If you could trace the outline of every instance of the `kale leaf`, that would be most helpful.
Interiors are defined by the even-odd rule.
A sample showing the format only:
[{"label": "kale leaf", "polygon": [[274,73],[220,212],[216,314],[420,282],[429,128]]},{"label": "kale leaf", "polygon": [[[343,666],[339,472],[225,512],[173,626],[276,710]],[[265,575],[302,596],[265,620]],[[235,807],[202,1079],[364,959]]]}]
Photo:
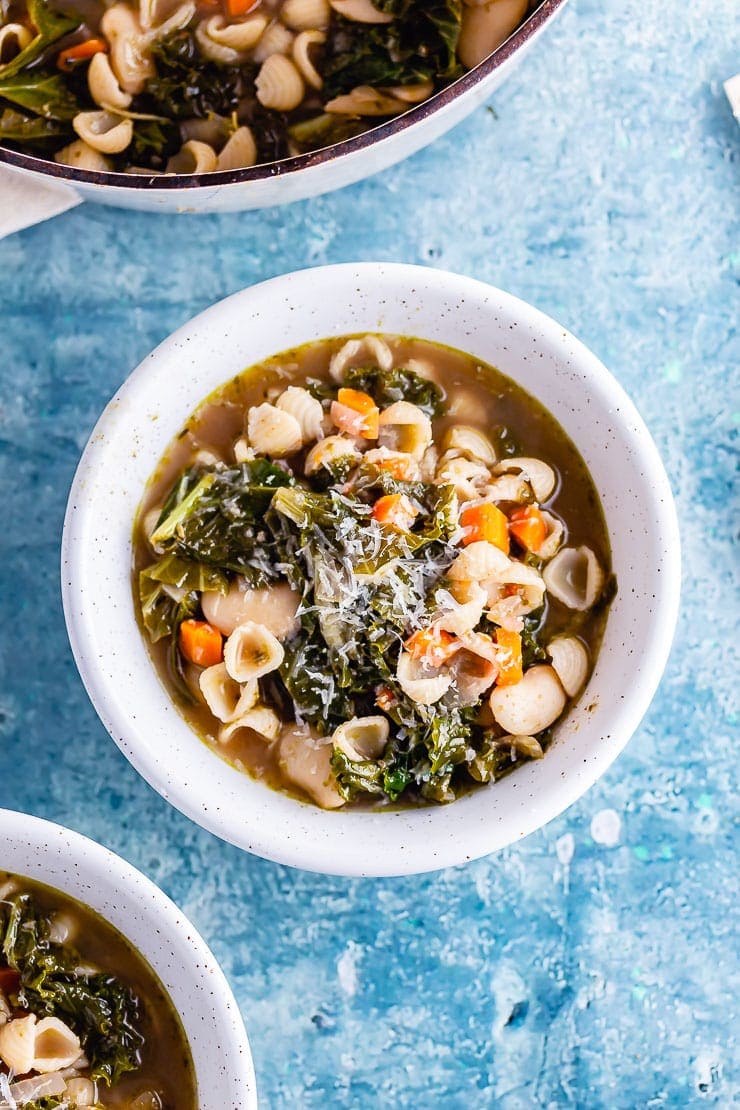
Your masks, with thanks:
[{"label": "kale leaf", "polygon": [[160,170],[164,168],[169,157],[177,153],[181,144],[181,138],[178,125],[170,120],[158,119],[134,120],[134,126],[132,142],[122,156],[125,164]]},{"label": "kale leaf", "polygon": [[165,587],[171,586],[178,590],[227,592],[229,583],[228,576],[215,567],[185,559],[175,554],[165,556],[139,573],[139,595],[143,621],[152,643],[174,633],[179,603]]},{"label": "kale leaf", "polygon": [[61,121],[69,121],[81,110],[82,106],[62,75],[44,70],[30,70],[10,77],[0,76],[0,96],[25,110],[47,119]]},{"label": "kale leaf", "polygon": [[418,84],[431,79],[452,80],[463,71],[456,58],[462,10],[461,0],[434,0],[430,3],[419,0],[379,0],[378,7],[394,17],[390,23],[371,25],[345,19],[337,14],[333,15],[326,46],[323,73],[325,98],[329,99],[348,92],[360,85],[383,86]]},{"label": "kale leaf", "polygon": [[433,419],[442,415],[444,407],[444,394],[440,387],[434,382],[409,369],[397,368],[385,371],[377,367],[350,369],[345,374],[344,385],[370,394],[380,408],[389,407],[392,403],[402,400],[415,404],[428,416]]},{"label": "kale leaf", "polygon": [[14,76],[39,57],[50,46],[81,25],[82,17],[65,15],[54,9],[47,0],[27,0],[27,12],[31,22],[36,29],[36,34],[28,45],[6,64],[0,66],[0,80],[4,81]]},{"label": "kale leaf", "polygon": [[50,140],[72,137],[74,133],[71,128],[61,121],[19,112],[8,107],[3,109],[0,115],[0,142],[7,141],[27,143],[35,145],[47,145]]},{"label": "kale leaf", "polygon": [[114,976],[103,972],[86,975],[77,972],[81,958],[71,947],[51,941],[48,919],[39,912],[31,895],[24,893],[9,898],[0,904],[0,949],[7,965],[21,975],[17,994],[19,1006],[34,1013],[59,1017],[70,1026],[79,1038],[91,1065],[91,1078],[110,1086],[124,1074],[139,1068],[144,1038],[140,1031],[141,1003],[134,993]]},{"label": "kale leaf", "polygon": [[192,468],[184,473],[173,486],[152,537],[152,542],[162,551],[244,575],[254,584],[265,584],[279,576],[275,547],[265,529],[263,518],[277,488],[294,485],[295,479],[289,472],[265,459],[259,458],[230,468]]},{"label": "kale leaf", "polygon": [[212,115],[229,116],[238,108],[240,101],[251,89],[255,71],[253,66],[226,66],[205,59],[200,53],[194,34],[188,30],[180,30],[164,38],[152,46],[152,56],[157,72],[147,83],[146,98],[153,111],[172,119],[207,118]]}]

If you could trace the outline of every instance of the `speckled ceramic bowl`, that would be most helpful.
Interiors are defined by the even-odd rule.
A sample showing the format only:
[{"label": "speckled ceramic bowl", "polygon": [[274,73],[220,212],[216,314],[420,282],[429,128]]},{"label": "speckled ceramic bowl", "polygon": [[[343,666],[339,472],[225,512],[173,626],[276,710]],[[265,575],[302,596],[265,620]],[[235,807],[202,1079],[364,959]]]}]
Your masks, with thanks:
[{"label": "speckled ceramic bowl", "polygon": [[214,957],[185,916],[151,881],[109,850],[62,826],[17,812],[0,809],[0,867],[62,891],[91,907],[120,931],[147,960],[165,986],[183,1022],[193,1058],[197,1081],[199,1110],[257,1110],[256,1084],[249,1044],[235,999]]},{"label": "speckled ceramic bowl", "polygon": [[[370,176],[408,157],[450,129],[486,100],[511,72],[567,0],[543,0],[518,28],[480,64],[426,101],[356,137],[316,151],[245,169],[196,175],[140,175],[82,170],[0,147],[0,163],[14,172],[65,194],[119,207],[160,212],[221,212],[246,210],[288,203],[337,189]],[[0,179],[0,199],[2,203],[2,183]]]},{"label": "speckled ceramic bowl", "polygon": [[[200,824],[247,850],[287,864],[326,872],[366,875],[418,872],[461,863],[515,842],[560,813],[600,777],[629,740],[651,701],[666,661],[676,618],[679,590],[679,544],[676,517],[666,475],[651,438],[633,404],[597,358],[556,322],[514,297],[468,278],[412,266],[364,263],[296,272],[241,292],[207,310],[169,338],[139,366],[106,408],[84,453],[71,491],[64,531],[62,578],[66,620],[78,667],[98,713],[125,755],[162,795]],[[131,585],[132,523],[145,484],[165,448],[200,401],[217,386],[259,360],[310,340],[369,330],[414,335],[469,351],[514,378],[552,412],[579,448],[601,493],[619,588],[593,674],[584,692],[561,725],[544,760],[526,765],[497,784],[477,790],[449,806],[388,812],[324,811],[275,792],[228,766],[190,730],[159,681],[136,623]]]}]

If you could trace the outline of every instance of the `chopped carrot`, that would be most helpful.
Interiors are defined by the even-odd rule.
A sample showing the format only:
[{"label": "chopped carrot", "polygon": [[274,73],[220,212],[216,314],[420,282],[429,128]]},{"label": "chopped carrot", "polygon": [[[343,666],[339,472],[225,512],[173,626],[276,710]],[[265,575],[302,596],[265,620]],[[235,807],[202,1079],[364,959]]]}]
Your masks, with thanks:
[{"label": "chopped carrot", "polygon": [[56,60],[57,67],[63,71],[68,72],[74,68],[76,64],[89,59],[95,54],[109,51],[107,43],[101,39],[91,38],[72,46],[60,52]]},{"label": "chopped carrot", "polygon": [[392,494],[380,497],[375,503],[372,510],[372,516],[379,523],[387,526],[397,531],[402,532],[410,530],[418,514],[417,510],[407,495],[403,494]]},{"label": "chopped carrot", "polygon": [[392,456],[375,460],[374,464],[378,469],[388,473],[395,479],[403,481],[412,481],[415,475],[414,466],[414,461],[410,456],[399,453]]},{"label": "chopped carrot", "polygon": [[384,711],[387,711],[396,704],[397,700],[396,696],[391,688],[386,686],[382,686],[378,690],[376,694],[375,704]]},{"label": "chopped carrot", "polygon": [[539,509],[533,506],[528,506],[514,510],[509,519],[509,531],[523,547],[532,552],[536,552],[545,540],[548,532],[547,525],[543,515]]},{"label": "chopped carrot", "polygon": [[246,14],[259,5],[260,0],[227,0],[227,6],[228,14],[233,17],[241,16]]},{"label": "chopped carrot", "polygon": [[498,686],[507,686],[517,684],[523,678],[522,646],[520,633],[502,628],[498,628],[495,633],[497,648],[497,659],[499,670],[496,681]]},{"label": "chopped carrot", "polygon": [[508,554],[509,550],[509,541],[506,515],[493,504],[488,502],[482,504],[469,506],[462,511],[460,522],[464,530],[463,545],[479,541],[487,541]]},{"label": "chopped carrot", "polygon": [[456,636],[433,625],[419,630],[406,640],[404,645],[414,659],[424,660],[432,666],[436,667],[440,666],[460,650],[461,645]]},{"label": "chopped carrot", "polygon": [[331,408],[331,417],[334,423],[341,429],[353,435],[368,439],[377,439],[379,432],[379,408],[369,394],[349,388],[339,388],[337,401],[333,402]]},{"label": "chopped carrot", "polygon": [[180,648],[184,656],[191,662],[199,666],[208,667],[215,665],[221,662],[223,658],[223,641],[221,633],[207,622],[189,619],[181,623],[179,633]]}]

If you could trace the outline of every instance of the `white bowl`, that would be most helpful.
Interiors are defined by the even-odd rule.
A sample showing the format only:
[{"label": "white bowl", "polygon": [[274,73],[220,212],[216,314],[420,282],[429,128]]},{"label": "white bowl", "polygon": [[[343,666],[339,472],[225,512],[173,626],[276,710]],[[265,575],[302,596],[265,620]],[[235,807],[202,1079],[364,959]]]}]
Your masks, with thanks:
[{"label": "white bowl", "polygon": [[[379,875],[419,872],[464,862],[508,845],[545,824],[583,794],[608,768],[637,727],[652,698],[665,665],[676,619],[679,591],[679,542],[675,510],[662,462],[635,407],[598,359],[560,325],[508,294],[468,278],[415,266],[363,263],[295,272],[238,293],[197,316],[148,356],[113,398],[96,426],[78,468],[68,503],[62,549],[63,598],[68,630],[79,671],[101,719],[127,758],[164,797],[205,828],[249,851],[286,864],[329,873]],[[601,650],[588,686],[559,728],[545,760],[528,764],[495,785],[477,790],[449,805],[387,812],[324,811],[273,791],[227,765],[197,737],[177,711],[154,670],[135,620],[131,582],[132,522],[146,482],[167,445],[202,399],[220,384],[263,358],[314,339],[369,330],[414,335],[468,351],[510,375],[549,409],[580,449],[603,500],[619,591],[611,609]]]},{"label": "white bowl", "polygon": [[85,903],[118,929],[147,960],[165,987],[182,1021],[193,1057],[197,1082],[199,1110],[257,1110],[256,1084],[248,1040],[235,999],[215,959],[186,917],[151,881],[111,851],[73,831],[26,814],[0,809],[0,866],[6,870],[53,887]]},{"label": "white bowl", "polygon": [[118,207],[167,213],[184,212],[234,212],[288,203],[325,193],[368,177],[408,157],[449,130],[484,102],[500,85],[563,6],[566,0],[543,0],[510,37],[483,62],[426,101],[356,137],[317,151],[249,168],[196,175],[139,175],[81,170],[38,157],[0,147],[0,163],[13,173],[73,196]]}]

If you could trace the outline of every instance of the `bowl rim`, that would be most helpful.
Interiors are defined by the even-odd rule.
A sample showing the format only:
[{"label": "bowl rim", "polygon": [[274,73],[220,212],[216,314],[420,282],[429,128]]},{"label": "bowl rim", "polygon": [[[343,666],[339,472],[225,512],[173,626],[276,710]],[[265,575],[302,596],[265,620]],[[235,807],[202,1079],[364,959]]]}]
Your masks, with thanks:
[{"label": "bowl rim", "polygon": [[[210,1006],[217,1010],[219,1045],[228,1055],[231,1096],[238,1095],[239,1101],[232,1110],[257,1110],[257,1087],[250,1045],[238,1005],[223,971],[207,944],[188,918],[160,887],[121,856],[104,845],[66,826],[22,811],[0,808],[0,843],[3,847],[0,863],[10,873],[41,883],[70,896],[100,915],[131,943],[150,966],[155,966],[152,954],[133,942],[125,926],[110,919],[112,915],[103,908],[104,896],[98,876],[105,876],[104,882],[129,895],[143,923],[151,924],[154,936],[165,938],[176,937],[187,944],[190,967],[189,983],[200,983]],[[13,863],[13,856],[21,856],[33,851],[33,865],[20,867]],[[153,969],[170,997],[176,988],[159,969]],[[193,1056],[193,1042],[187,1030],[187,1014],[179,1014]],[[75,880],[86,889],[84,894],[75,889]],[[120,917],[129,917],[121,906]],[[198,1091],[203,1106],[203,1090]]]},{"label": "bowl rim", "polygon": [[0,163],[54,178],[72,185],[76,183],[163,193],[211,188],[215,186],[281,178],[328,164],[344,155],[366,150],[405,131],[416,123],[431,117],[484,81],[504,64],[552,18],[568,0],[543,0],[540,4],[499,47],[481,63],[426,100],[399,115],[356,136],[317,150],[248,168],[199,174],[148,175],[111,171],[84,170],[0,146]]},{"label": "bowl rim", "polygon": [[[559,323],[517,297],[469,277],[427,267],[385,262],[360,262],[311,268],[282,275],[242,290],[212,305],[175,331],[138,365],[109,402],[90,436],[71,486],[62,539],[62,594],[68,633],[80,676],[103,723],[128,760],[164,798],[204,828],[239,847],[272,861],[322,873],[382,876],[417,873],[453,866],[490,854],[539,829],[575,802],[602,776],[633,735],[651,703],[667,661],[677,620],[680,590],[680,544],[676,511],[666,472],[651,436],[631,399],[598,358]],[[487,310],[507,313],[576,364],[611,417],[619,413],[619,422],[646,476],[644,492],[664,551],[651,583],[659,602],[652,623],[645,628],[641,644],[648,664],[634,675],[629,698],[622,694],[608,719],[611,728],[579,770],[549,783],[524,813],[517,812],[515,827],[466,830],[463,840],[425,841],[421,859],[413,838],[419,831],[404,814],[423,814],[431,827],[434,814],[460,810],[483,791],[464,796],[451,806],[392,811],[378,815],[390,828],[394,821],[399,833],[392,845],[376,845],[360,859],[353,856],[348,843],[355,836],[354,827],[338,849],[335,834],[330,852],[321,841],[324,830],[315,825],[317,839],[255,824],[252,813],[231,815],[218,805],[206,804],[195,791],[152,750],[140,715],[134,719],[119,700],[115,681],[102,668],[95,653],[95,614],[92,596],[81,581],[81,563],[88,558],[95,535],[86,487],[105,460],[107,434],[129,425],[121,420],[133,402],[150,400],[149,373],[158,373],[171,355],[181,355],[195,336],[223,332],[225,319],[248,320],[256,304],[277,301],[289,291],[294,297],[301,288],[347,290],[348,301],[366,282],[373,290],[381,277],[419,295],[420,288],[459,304],[470,299]],[[297,826],[299,809],[326,814],[314,806],[288,798]],[[327,816],[353,821],[370,815],[339,810]],[[526,791],[531,763],[506,781],[519,780]],[[151,473],[160,455],[144,451]],[[216,762],[240,775],[199,741]],[[275,799],[287,797],[256,784]],[[171,713],[184,721],[167,698]],[[268,803],[277,813],[281,803]]]}]

